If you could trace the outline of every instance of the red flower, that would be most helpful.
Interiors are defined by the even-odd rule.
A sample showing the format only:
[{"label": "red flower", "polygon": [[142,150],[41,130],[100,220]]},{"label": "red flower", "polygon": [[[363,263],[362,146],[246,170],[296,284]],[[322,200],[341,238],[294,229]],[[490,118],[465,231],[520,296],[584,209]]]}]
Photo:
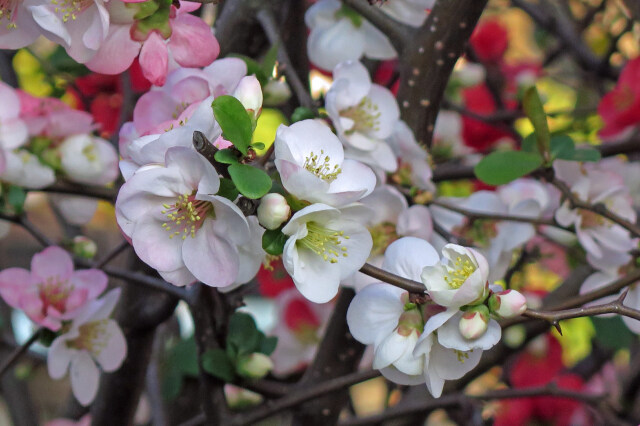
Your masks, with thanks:
[{"label": "red flower", "polygon": [[260,292],[263,296],[272,298],[276,297],[285,290],[295,287],[293,281],[284,268],[282,260],[278,260],[271,263],[272,270],[265,269],[263,265],[257,275],[256,279],[259,285]]},{"label": "red flower", "polygon": [[[492,147],[495,143],[502,139],[512,139],[511,135],[506,131],[490,125],[485,122],[467,116],[463,116],[463,138],[466,145],[480,152],[485,151]],[[485,84],[481,84],[464,89],[462,93],[465,105],[468,110],[479,115],[489,115],[496,111],[496,106],[493,98],[489,90]]]},{"label": "red flower", "polygon": [[598,107],[598,112],[605,123],[604,127],[600,132],[600,136],[604,138],[612,138],[621,134],[640,123],[640,57],[637,57],[626,64],[614,89],[603,97]]},{"label": "red flower", "polygon": [[487,62],[496,63],[501,61],[504,54],[508,47],[509,41],[507,28],[501,24],[498,20],[494,19],[486,21],[476,28],[473,33],[470,40],[471,45],[478,59],[483,62]]}]

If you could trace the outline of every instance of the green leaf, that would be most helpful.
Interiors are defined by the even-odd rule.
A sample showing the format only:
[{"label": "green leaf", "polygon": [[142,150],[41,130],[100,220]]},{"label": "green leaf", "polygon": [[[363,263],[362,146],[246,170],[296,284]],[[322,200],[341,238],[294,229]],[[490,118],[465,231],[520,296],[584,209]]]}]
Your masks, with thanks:
[{"label": "green leaf", "polygon": [[197,348],[194,336],[189,338],[190,339],[182,340],[177,343],[175,347],[171,349],[170,358],[170,362],[175,364],[182,373],[190,376],[197,377],[199,373],[197,358]]},{"label": "green leaf", "polygon": [[526,137],[522,140],[521,147],[521,151],[525,152],[536,153],[538,152],[537,146],[537,142],[536,138],[535,133],[531,133]]},{"label": "green leaf", "polygon": [[291,122],[293,123],[307,119],[310,119],[315,118],[316,115],[312,109],[305,107],[297,107],[294,111],[291,116]]},{"label": "green leaf", "polygon": [[183,376],[179,368],[173,364],[169,364],[164,368],[162,372],[161,391],[163,399],[167,401],[171,401],[178,397],[182,388],[183,382]]},{"label": "green leaf", "polygon": [[229,166],[228,171],[239,192],[248,198],[253,199],[258,199],[268,193],[272,185],[271,178],[262,170],[246,164],[233,164]]},{"label": "green leaf", "polygon": [[531,122],[535,130],[536,140],[540,154],[544,156],[549,151],[550,143],[550,134],[546,115],[544,111],[542,102],[535,86],[530,86],[525,92],[523,96],[523,108],[527,116]]},{"label": "green leaf", "polygon": [[590,148],[584,148],[580,149],[575,149],[573,156],[573,161],[588,162],[598,162],[601,158],[601,154],[598,150]]},{"label": "green leaf", "polygon": [[214,99],[212,106],[215,118],[223,130],[223,137],[229,141],[245,156],[251,143],[252,133],[252,121],[244,107],[240,101],[232,96],[224,95]]},{"label": "green leaf", "polygon": [[220,178],[220,187],[217,195],[221,196],[230,200],[235,201],[239,193],[232,180],[227,178]]},{"label": "green leaf", "polygon": [[214,155],[214,159],[218,162],[224,164],[235,164],[239,162],[236,152],[235,153],[233,149],[226,149],[218,150]]},{"label": "green leaf", "polygon": [[231,57],[236,57],[243,60],[247,66],[247,75],[255,75],[259,82],[263,88],[267,83],[271,73],[267,74],[264,73],[261,65],[256,61],[250,57],[238,54],[232,54]]},{"label": "green leaf", "polygon": [[618,315],[614,317],[607,318],[599,317],[591,317],[591,319],[596,331],[596,341],[606,348],[617,350],[619,349],[628,348],[635,338],[634,334],[627,328],[622,320]]},{"label": "green leaf", "polygon": [[252,316],[246,313],[240,312],[235,312],[231,317],[229,323],[227,341],[227,345],[231,344],[237,348],[237,354],[240,355],[254,353],[259,347],[262,335],[262,334],[257,328],[254,320]]},{"label": "green leaf", "polygon": [[358,28],[362,26],[363,20],[362,16],[361,16],[354,10],[347,6],[343,4],[341,8],[335,12],[335,19],[346,18],[350,20],[354,27]]},{"label": "green leaf", "polygon": [[285,234],[284,234],[278,229],[274,230],[266,230],[262,237],[262,246],[265,251],[269,254],[276,256],[281,255],[283,252],[284,246],[288,238]]},{"label": "green leaf", "polygon": [[18,186],[11,186],[7,194],[7,200],[17,215],[23,212],[24,203],[26,199],[26,193],[24,189]]},{"label": "green leaf", "polygon": [[270,336],[268,337],[263,335],[262,337],[263,337],[260,344],[259,352],[264,354],[268,356],[271,355],[276,348],[278,340],[279,339],[275,336]]},{"label": "green leaf", "polygon": [[260,142],[255,142],[250,146],[256,150],[261,150],[265,149],[266,145],[264,143]]},{"label": "green leaf", "polygon": [[261,71],[267,76],[272,76],[274,68],[276,64],[279,47],[279,43],[274,43],[270,48],[265,55],[262,61]]},{"label": "green leaf", "polygon": [[235,377],[235,368],[233,364],[222,349],[207,350],[202,356],[202,366],[205,371],[214,376],[228,383],[233,381]]},{"label": "green leaf", "polygon": [[570,160],[575,150],[575,145],[571,137],[567,135],[559,135],[552,138],[550,142],[550,148],[552,159],[559,159]]},{"label": "green leaf", "polygon": [[537,169],[542,163],[542,158],[539,154],[520,151],[498,151],[490,154],[484,158],[475,166],[474,171],[478,179],[490,185],[500,185],[508,183]]}]

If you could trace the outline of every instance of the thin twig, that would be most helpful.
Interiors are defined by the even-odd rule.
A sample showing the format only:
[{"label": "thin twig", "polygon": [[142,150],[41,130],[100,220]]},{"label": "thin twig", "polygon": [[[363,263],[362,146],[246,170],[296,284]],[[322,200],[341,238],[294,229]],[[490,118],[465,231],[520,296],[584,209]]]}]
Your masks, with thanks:
[{"label": "thin twig", "polygon": [[402,50],[415,34],[416,30],[402,23],[395,20],[385,13],[379,8],[371,4],[365,0],[342,0],[344,4],[352,8],[383,33],[384,33],[398,51]]},{"label": "thin twig", "polygon": [[0,378],[18,361],[21,356],[27,352],[31,345],[35,343],[39,338],[44,330],[43,328],[39,328],[32,334],[28,340],[15,350],[3,364],[0,368]]},{"label": "thin twig", "polygon": [[130,242],[124,240],[115,247],[100,260],[94,264],[93,268],[100,269],[102,268],[110,262],[116,257],[130,246]]},{"label": "thin twig", "polygon": [[425,286],[421,283],[399,276],[367,263],[365,263],[359,271],[369,276],[380,280],[413,293],[418,293],[423,294],[425,291]]},{"label": "thin twig", "polygon": [[47,246],[58,245],[43,233],[28,220],[25,215],[15,216],[8,215],[0,212],[0,219],[19,225],[32,235],[42,246]]},{"label": "thin twig", "polygon": [[279,69],[284,72],[288,82],[294,91],[299,102],[303,106],[315,110],[316,108],[309,92],[308,81],[305,85],[300,78],[292,64],[291,60],[286,50],[285,44],[280,35],[279,29],[271,10],[263,8],[257,11],[256,17],[263,29],[268,39],[272,46],[278,46],[277,56],[279,63]]},{"label": "thin twig", "polygon": [[480,219],[494,220],[498,221],[500,220],[527,223],[538,225],[543,225],[552,226],[565,229],[554,221],[541,218],[507,215],[509,214],[500,214],[488,213],[467,209],[453,205],[437,200],[433,200],[428,203],[454,212],[459,213],[469,218],[469,220]]}]

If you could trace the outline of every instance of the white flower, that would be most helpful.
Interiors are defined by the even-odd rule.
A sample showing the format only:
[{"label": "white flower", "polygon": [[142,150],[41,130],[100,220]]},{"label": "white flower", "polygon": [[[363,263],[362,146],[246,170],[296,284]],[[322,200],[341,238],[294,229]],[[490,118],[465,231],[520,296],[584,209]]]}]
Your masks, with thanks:
[{"label": "white flower", "polygon": [[40,189],[49,186],[55,182],[55,175],[53,169],[43,165],[36,156],[25,150],[18,150],[14,151],[4,151],[6,164],[5,169],[0,176],[0,180],[31,189]]},{"label": "white flower", "polygon": [[282,232],[289,237],[284,247],[283,262],[286,270],[291,276],[299,291],[308,299],[316,303],[326,303],[337,294],[340,282],[360,269],[370,254],[372,243],[371,235],[361,222],[364,206],[355,206],[339,210],[324,204],[313,204],[297,212],[283,229]]},{"label": "white flower", "polygon": [[49,194],[48,196],[50,200],[57,208],[68,223],[75,225],[85,225],[93,218],[98,206],[98,201],[94,198],[67,195],[53,194]]},{"label": "white flower", "polygon": [[395,125],[393,132],[387,141],[399,162],[399,172],[407,171],[410,179],[410,184],[415,186],[420,189],[435,192],[435,186],[432,181],[432,171],[429,162],[429,154],[418,144],[412,131],[404,121],[398,120]]},{"label": "white flower", "polygon": [[239,267],[238,274],[233,284],[220,289],[221,292],[228,292],[235,289],[241,285],[251,281],[257,274],[264,260],[266,254],[262,246],[262,237],[265,231],[260,225],[256,216],[250,216],[246,218],[249,228],[249,239],[243,244],[238,244],[237,249]]},{"label": "white flower", "polygon": [[440,263],[436,265],[425,267],[421,275],[422,281],[425,285],[428,293],[434,302],[448,308],[458,308],[480,300],[487,295],[489,269],[486,259],[474,249],[464,247],[454,244],[447,244],[442,250],[442,258]]},{"label": "white flower", "polygon": [[[569,185],[573,194],[581,200],[593,204],[602,203],[612,212],[634,224],[636,220],[636,214],[633,208],[631,199],[625,186],[622,177],[611,171],[599,169],[597,165],[580,167],[580,164],[561,161],[555,161],[554,166],[558,177]],[[561,225],[567,227],[574,224],[578,240],[587,253],[598,259],[603,258],[608,251],[621,252],[627,252],[635,247],[635,242],[628,230],[596,213],[580,209],[572,209],[567,199],[555,213],[555,220]]]},{"label": "white flower", "polygon": [[95,397],[98,389],[99,379],[99,372],[96,361],[104,372],[112,372],[118,369],[124,360],[127,350],[126,340],[118,324],[113,320],[109,318],[120,296],[120,289],[115,289],[85,307],[74,319],[68,332],[56,338],[51,345],[47,359],[49,375],[54,379],[62,379],[70,369],[72,391],[77,400],[85,406],[91,403]]},{"label": "white flower", "polygon": [[356,61],[347,61],[341,63],[334,69],[333,74],[334,81],[326,96],[326,106],[327,112],[333,123],[341,140],[347,148],[346,155],[389,172],[395,171],[397,167],[397,162],[390,147],[385,141],[393,132],[400,115],[396,100],[392,93],[384,87],[376,84],[372,84],[368,72],[364,66]]},{"label": "white flower", "polygon": [[358,60],[363,56],[373,59],[391,59],[396,57],[397,53],[386,36],[358,14],[337,0],[321,0],[310,6],[305,15],[305,22],[310,29],[307,48],[310,61],[320,68],[331,71],[337,64],[346,60]]},{"label": "white flower", "polygon": [[118,175],[118,156],[112,145],[107,141],[101,138],[88,135],[76,135],[65,139],[58,149],[61,157],[61,165],[63,170],[68,177],[75,182],[92,185],[104,185],[114,182]]},{"label": "white flower", "polygon": [[130,239],[138,257],[159,272],[163,278],[174,285],[183,286],[198,280],[210,286],[223,287],[236,282],[241,270],[237,246],[249,243],[250,230],[246,219],[238,207],[226,198],[215,195],[219,189],[219,178],[213,166],[191,148],[175,147],[166,151],[165,166],[150,167],[136,173],[121,187],[116,203],[116,218],[123,233]]},{"label": "white flower", "polygon": [[121,144],[120,153],[123,159],[120,163],[120,168],[125,179],[129,179],[139,167],[149,164],[160,164],[164,162],[165,154],[169,148],[180,146],[189,148],[193,150],[193,132],[197,130],[203,133],[210,141],[214,141],[223,133],[214,117],[211,105],[214,97],[210,97],[201,102],[187,121],[176,127],[167,129],[163,134],[152,134],[136,138],[129,143]]},{"label": "white flower", "polygon": [[425,21],[428,15],[427,9],[431,9],[436,1],[434,0],[393,0],[384,2],[380,5],[381,10],[399,22],[415,27],[421,26]]},{"label": "white flower", "polygon": [[233,96],[239,100],[245,108],[245,109],[249,111],[254,118],[257,118],[262,108],[263,98],[262,89],[260,84],[256,77],[253,75],[244,77],[241,79],[233,93]]},{"label": "white flower", "polygon": [[370,168],[354,160],[345,159],[341,143],[328,127],[315,120],[302,120],[288,127],[283,125],[278,128],[275,141],[275,164],[280,174],[284,188],[299,199],[311,202],[323,203],[336,207],[340,207],[354,202],[371,193],[376,184],[376,176]]}]

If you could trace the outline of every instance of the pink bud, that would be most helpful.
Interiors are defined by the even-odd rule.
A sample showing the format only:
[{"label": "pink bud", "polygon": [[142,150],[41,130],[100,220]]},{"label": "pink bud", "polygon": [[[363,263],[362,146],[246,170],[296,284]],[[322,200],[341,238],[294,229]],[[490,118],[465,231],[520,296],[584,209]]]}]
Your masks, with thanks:
[{"label": "pink bud", "polygon": [[470,340],[479,338],[485,333],[488,327],[489,317],[489,311],[487,307],[483,305],[478,305],[472,307],[463,314],[459,324],[459,330],[463,337]]},{"label": "pink bud", "polygon": [[241,79],[233,94],[233,96],[239,100],[247,110],[253,113],[254,118],[257,118],[261,110],[263,101],[263,96],[261,86],[259,82],[255,76],[246,76]]},{"label": "pink bud", "polygon": [[281,194],[275,193],[269,193],[263,197],[257,210],[258,222],[267,229],[272,230],[276,229],[290,217],[291,210],[286,200]]},{"label": "pink bud", "polygon": [[520,292],[513,290],[506,290],[501,292],[495,293],[489,298],[489,307],[492,313],[502,318],[510,318],[521,315],[527,308],[526,303],[526,299]]}]

